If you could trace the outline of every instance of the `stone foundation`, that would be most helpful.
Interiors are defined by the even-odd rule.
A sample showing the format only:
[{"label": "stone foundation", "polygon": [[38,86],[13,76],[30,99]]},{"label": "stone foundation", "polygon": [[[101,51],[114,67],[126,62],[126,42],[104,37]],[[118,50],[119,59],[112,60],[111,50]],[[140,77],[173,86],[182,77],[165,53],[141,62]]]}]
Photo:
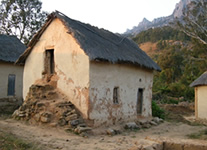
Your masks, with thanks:
[{"label": "stone foundation", "polygon": [[23,102],[22,99],[14,97],[9,97],[7,98],[1,98],[0,101],[0,113],[3,114],[10,114],[12,113],[21,106]]}]

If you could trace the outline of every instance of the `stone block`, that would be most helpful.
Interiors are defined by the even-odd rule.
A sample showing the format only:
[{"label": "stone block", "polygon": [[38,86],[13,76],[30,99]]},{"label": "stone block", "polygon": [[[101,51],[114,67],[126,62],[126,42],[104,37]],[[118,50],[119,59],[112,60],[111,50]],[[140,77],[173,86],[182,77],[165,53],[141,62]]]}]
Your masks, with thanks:
[{"label": "stone block", "polygon": [[78,119],[74,120],[69,121],[69,124],[72,126],[77,126],[80,122],[80,120]]},{"label": "stone block", "polygon": [[51,121],[49,117],[43,116],[41,116],[40,121],[44,123],[49,123]]},{"label": "stone block", "polygon": [[78,116],[77,114],[72,114],[68,116],[65,118],[66,121],[75,120],[79,117]]},{"label": "stone block", "polygon": [[138,125],[134,122],[128,122],[130,123],[126,123],[124,127],[126,129],[140,129]]},{"label": "stone block", "polygon": [[78,127],[74,130],[75,132],[81,134],[79,133],[90,131],[93,129],[89,127]]},{"label": "stone block", "polygon": [[159,125],[155,122],[153,121],[150,121],[150,124],[155,126]]},{"label": "stone block", "polygon": [[67,122],[64,118],[60,118],[58,122],[58,125],[63,126],[67,124]]},{"label": "stone block", "polygon": [[116,134],[115,130],[114,130],[110,128],[106,130],[107,135],[111,135],[112,136]]}]

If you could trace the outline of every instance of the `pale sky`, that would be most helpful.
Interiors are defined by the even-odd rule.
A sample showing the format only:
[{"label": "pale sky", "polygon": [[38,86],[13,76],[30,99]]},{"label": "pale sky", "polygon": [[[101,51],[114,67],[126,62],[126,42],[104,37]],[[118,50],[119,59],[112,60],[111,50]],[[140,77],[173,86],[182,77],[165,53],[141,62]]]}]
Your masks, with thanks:
[{"label": "pale sky", "polygon": [[122,33],[129,29],[133,28],[133,26],[137,26],[139,22],[143,20],[144,17],[151,21],[155,18],[164,16],[168,16],[172,14],[175,6],[180,0],[41,0],[43,4],[42,5],[42,10],[50,12],[57,10],[63,13],[69,17],[73,19],[78,20],[82,22],[91,24],[91,25],[106,29],[115,33]]}]

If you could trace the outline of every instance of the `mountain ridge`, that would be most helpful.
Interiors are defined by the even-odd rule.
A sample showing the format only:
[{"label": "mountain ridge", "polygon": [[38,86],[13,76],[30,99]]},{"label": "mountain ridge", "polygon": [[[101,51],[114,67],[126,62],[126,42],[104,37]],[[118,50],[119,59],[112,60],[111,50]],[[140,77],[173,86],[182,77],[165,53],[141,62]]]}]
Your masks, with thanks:
[{"label": "mountain ridge", "polygon": [[160,27],[167,26],[177,18],[182,18],[183,14],[183,12],[186,7],[190,2],[195,1],[193,0],[180,0],[180,2],[176,4],[175,8],[172,14],[168,16],[156,18],[152,20],[154,21],[150,21],[145,18],[136,26],[135,26],[131,29],[127,29],[127,31],[123,34],[128,35],[134,36],[141,32],[145,30],[147,30],[151,28],[155,28]]}]

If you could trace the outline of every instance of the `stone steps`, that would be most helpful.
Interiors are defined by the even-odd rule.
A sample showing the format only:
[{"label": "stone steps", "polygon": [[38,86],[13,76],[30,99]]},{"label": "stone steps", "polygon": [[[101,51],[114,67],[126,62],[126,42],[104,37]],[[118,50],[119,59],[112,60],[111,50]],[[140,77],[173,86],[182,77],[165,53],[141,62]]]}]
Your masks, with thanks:
[{"label": "stone steps", "polygon": [[20,108],[14,112],[13,117],[20,120],[25,120],[29,122],[31,124],[38,124],[64,127],[73,131],[79,131],[76,133],[80,133],[83,131],[88,131],[89,129],[85,123],[84,119],[82,117],[79,112],[75,107],[68,99],[65,95],[50,85],[46,84],[47,85],[32,85],[29,90],[29,92],[24,102]]}]

